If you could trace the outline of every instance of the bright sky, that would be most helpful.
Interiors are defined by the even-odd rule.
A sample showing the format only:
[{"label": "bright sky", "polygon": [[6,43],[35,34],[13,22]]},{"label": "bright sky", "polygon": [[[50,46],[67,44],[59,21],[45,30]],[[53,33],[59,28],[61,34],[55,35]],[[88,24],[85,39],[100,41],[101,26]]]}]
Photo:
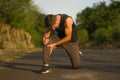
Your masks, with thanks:
[{"label": "bright sky", "polygon": [[73,17],[75,19],[76,18],[76,14],[79,12],[80,12],[84,9],[89,6],[90,7],[92,7],[94,3],[97,3],[101,1],[105,1],[108,5],[110,2],[110,0],[33,0],[36,5],[40,8],[40,11],[41,9],[43,13],[48,14],[60,14],[58,13],[64,14],[64,13],[69,15]]}]

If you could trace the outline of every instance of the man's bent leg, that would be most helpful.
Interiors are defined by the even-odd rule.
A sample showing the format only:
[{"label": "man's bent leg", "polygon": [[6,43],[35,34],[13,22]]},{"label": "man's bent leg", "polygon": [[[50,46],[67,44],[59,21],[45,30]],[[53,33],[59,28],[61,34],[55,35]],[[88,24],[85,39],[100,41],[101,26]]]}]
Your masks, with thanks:
[{"label": "man's bent leg", "polygon": [[50,39],[47,45],[44,46],[43,51],[43,66],[41,70],[37,72],[42,73],[49,73],[51,70],[49,64],[51,53],[50,49],[48,49],[50,48],[46,46],[48,45],[56,42],[60,39],[56,36],[52,36],[54,37],[50,37]]},{"label": "man's bent leg", "polygon": [[43,49],[43,63],[45,66],[49,66],[50,56],[50,50],[47,46],[46,44]]},{"label": "man's bent leg", "polygon": [[44,46],[43,51],[43,63],[44,65],[48,65],[49,63],[51,54],[50,51],[49,47],[46,46],[48,45],[56,42],[60,39],[56,36],[52,36],[51,38],[50,36],[50,39],[47,45]]},{"label": "man's bent leg", "polygon": [[70,42],[63,44],[63,46],[68,54],[70,58],[72,66],[74,69],[78,69],[80,66],[80,58],[79,51],[79,47],[77,43],[78,42]]}]

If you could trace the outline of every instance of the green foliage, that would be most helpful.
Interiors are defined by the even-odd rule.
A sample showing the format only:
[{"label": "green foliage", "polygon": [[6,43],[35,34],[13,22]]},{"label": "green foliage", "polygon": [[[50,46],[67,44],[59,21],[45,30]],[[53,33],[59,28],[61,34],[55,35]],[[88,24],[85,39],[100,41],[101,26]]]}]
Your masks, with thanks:
[{"label": "green foliage", "polygon": [[0,23],[5,23],[9,24],[13,27],[15,28],[22,29],[25,31],[30,33],[32,37],[32,41],[37,47],[39,43],[40,44],[41,39],[43,31],[45,30],[43,30],[44,24],[44,18],[45,14],[44,14],[37,10],[39,9],[34,5],[33,4],[31,0],[0,0]]},{"label": "green foliage", "polygon": [[89,38],[88,33],[86,29],[79,29],[78,32],[79,41],[80,47],[86,47],[86,43],[88,42]]},{"label": "green foliage", "polygon": [[85,29],[88,31],[89,38],[89,42],[94,42],[94,44],[102,44],[106,42],[107,43],[111,44],[115,44],[116,42],[120,42],[120,4],[119,6],[120,2],[120,1],[115,0],[111,0],[111,3],[107,6],[105,2],[100,2],[93,5],[93,7],[88,7],[82,11],[83,12],[77,14],[77,18],[76,20],[78,27]]},{"label": "green foliage", "polygon": [[105,42],[110,43],[113,41],[112,35],[113,37],[113,33],[111,33],[111,31],[109,29],[105,28],[100,28],[98,29],[97,29],[93,35],[95,42],[96,43],[98,44],[103,43],[107,43]]},{"label": "green foliage", "polygon": [[112,26],[111,33],[113,33],[113,37],[112,37],[115,42],[120,42],[120,26],[114,26],[113,28]]}]

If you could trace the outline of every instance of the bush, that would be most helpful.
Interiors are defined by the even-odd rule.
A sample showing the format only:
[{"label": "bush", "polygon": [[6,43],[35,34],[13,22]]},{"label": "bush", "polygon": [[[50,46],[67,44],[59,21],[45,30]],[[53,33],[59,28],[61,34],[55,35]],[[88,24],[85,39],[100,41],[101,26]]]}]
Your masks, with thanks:
[{"label": "bush", "polygon": [[113,34],[110,29],[106,28],[98,28],[93,35],[93,38],[95,39],[93,39],[96,44],[108,43],[112,43],[113,41],[113,37],[112,39]]},{"label": "bush", "polygon": [[78,34],[80,45],[80,47],[84,48],[87,47],[86,45],[89,39],[88,33],[86,29],[80,29],[78,30]]},{"label": "bush", "polygon": [[29,32],[32,37],[32,41],[35,45],[36,46],[40,45],[41,38],[43,31],[44,22],[44,18],[45,14],[44,14],[37,10],[39,9],[34,5],[33,4],[31,1],[32,0],[0,0],[0,23],[5,23],[9,24],[13,28],[21,29],[25,31],[25,32]]}]

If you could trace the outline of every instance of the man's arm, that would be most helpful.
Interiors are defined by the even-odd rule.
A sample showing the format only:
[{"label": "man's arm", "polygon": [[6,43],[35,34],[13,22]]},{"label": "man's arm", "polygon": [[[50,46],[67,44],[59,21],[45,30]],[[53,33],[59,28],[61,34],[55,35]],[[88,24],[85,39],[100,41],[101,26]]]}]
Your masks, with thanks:
[{"label": "man's arm", "polygon": [[65,25],[65,37],[57,42],[56,41],[55,45],[59,45],[67,42],[71,40],[72,32],[72,26],[73,22],[72,18],[68,17],[66,20]]},{"label": "man's arm", "polygon": [[47,45],[47,47],[51,48],[50,49],[50,53],[52,53],[53,48],[58,45],[65,43],[71,40],[72,32],[72,27],[73,21],[69,16],[66,20],[65,27],[66,25],[65,30],[65,37],[57,42],[52,44]]},{"label": "man's arm", "polygon": [[49,38],[51,33],[51,30],[50,29],[46,29],[46,31],[43,36],[43,39],[42,40],[44,45],[45,45],[49,42]]},{"label": "man's arm", "polygon": [[43,38],[47,38],[50,37],[51,31],[50,29],[46,29],[46,31],[43,36]]}]

